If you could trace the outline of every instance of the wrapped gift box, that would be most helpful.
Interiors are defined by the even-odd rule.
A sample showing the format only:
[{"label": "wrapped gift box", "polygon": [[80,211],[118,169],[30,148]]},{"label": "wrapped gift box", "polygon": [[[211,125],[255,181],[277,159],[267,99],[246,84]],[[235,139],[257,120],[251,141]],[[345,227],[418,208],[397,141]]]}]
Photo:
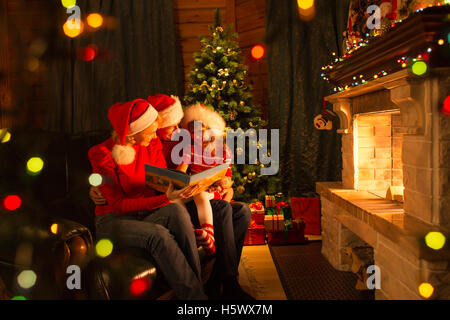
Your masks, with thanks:
[{"label": "wrapped gift box", "polygon": [[265,209],[262,203],[263,202],[257,202],[249,205],[251,212],[251,219],[253,222],[254,220],[256,224],[264,224],[264,221]]},{"label": "wrapped gift box", "polygon": [[268,243],[271,244],[298,244],[306,242],[306,239],[303,232],[298,230],[286,230],[284,231],[268,232]]},{"label": "wrapped gift box", "polygon": [[281,231],[285,230],[285,225],[286,227],[284,216],[282,215],[265,215],[264,220],[264,224],[266,231]]},{"label": "wrapped gift box", "polygon": [[307,240],[304,235],[305,224],[302,219],[297,219],[293,220],[287,220],[285,229],[281,231],[273,231],[267,232],[268,240],[268,244],[299,244],[303,243]]},{"label": "wrapped gift box", "polygon": [[249,227],[244,241],[244,245],[264,245],[265,243],[265,234],[266,236],[264,225],[253,223],[251,223]]},{"label": "wrapped gift box", "polygon": [[320,201],[319,197],[291,197],[292,214],[292,218],[295,219],[301,218],[305,223],[305,234],[316,235],[321,235],[321,220]]},{"label": "wrapped gift box", "polygon": [[275,200],[275,196],[266,195],[265,198],[265,207],[268,208],[275,207],[276,202]]}]

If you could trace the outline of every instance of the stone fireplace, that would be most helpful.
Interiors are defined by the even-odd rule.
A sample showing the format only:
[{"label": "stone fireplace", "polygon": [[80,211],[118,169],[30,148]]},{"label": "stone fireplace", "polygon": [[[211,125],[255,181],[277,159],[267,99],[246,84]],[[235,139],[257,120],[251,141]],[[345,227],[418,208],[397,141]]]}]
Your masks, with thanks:
[{"label": "stone fireplace", "polygon": [[[375,299],[422,299],[418,287],[423,283],[430,283],[434,289],[431,299],[450,299],[450,251],[449,247],[450,223],[450,119],[440,112],[440,106],[450,90],[450,76],[447,68],[442,68],[425,78],[413,77],[406,69],[369,82],[364,85],[346,90],[327,97],[340,121],[338,132],[342,134],[342,157],[343,161],[342,182],[318,182],[316,188],[321,197],[322,215],[322,253],[337,270],[349,271],[350,267],[342,255],[343,250],[352,246],[369,246],[373,248],[373,263],[380,268],[381,288],[375,290]],[[432,231],[439,231],[447,237],[446,245],[441,250],[434,250],[425,245],[425,236]]]}]

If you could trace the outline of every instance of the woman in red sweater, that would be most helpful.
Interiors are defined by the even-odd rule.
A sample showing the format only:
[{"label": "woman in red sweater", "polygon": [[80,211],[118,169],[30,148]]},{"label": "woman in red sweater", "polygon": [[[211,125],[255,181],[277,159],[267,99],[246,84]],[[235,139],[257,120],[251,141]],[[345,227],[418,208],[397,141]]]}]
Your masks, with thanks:
[{"label": "woman in red sweater", "polygon": [[196,242],[189,214],[184,207],[172,202],[178,199],[190,198],[196,191],[197,187],[189,187],[175,191],[172,185],[164,195],[145,186],[145,163],[165,168],[166,164],[162,151],[162,144],[155,134],[158,127],[158,112],[143,98],[124,103],[116,103],[109,109],[108,117],[114,129],[112,137],[102,143],[91,148],[88,154],[94,173],[101,174],[103,183],[99,188],[106,200],[106,205],[96,205],[95,218],[97,238],[109,238],[123,246],[144,248],[149,252],[179,299],[207,299],[203,291],[200,272],[201,271]]}]

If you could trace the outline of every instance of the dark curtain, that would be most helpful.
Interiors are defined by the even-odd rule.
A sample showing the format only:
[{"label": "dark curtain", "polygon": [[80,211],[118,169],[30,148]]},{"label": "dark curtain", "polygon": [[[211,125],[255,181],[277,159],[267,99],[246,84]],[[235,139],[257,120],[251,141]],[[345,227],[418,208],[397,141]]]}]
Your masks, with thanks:
[{"label": "dark curtain", "polygon": [[[79,133],[92,130],[102,130],[111,128],[107,118],[107,110],[113,103],[138,98],[145,98],[149,95],[159,93],[183,95],[183,73],[180,50],[177,39],[172,0],[78,0],[77,5],[81,8],[82,18],[93,12],[101,13],[105,17],[114,17],[116,22],[115,29],[104,28],[86,37],[82,36],[72,40],[59,32],[54,43],[54,51],[63,58],[52,63],[49,68],[49,94],[48,129],[70,133]],[[99,49],[100,56],[93,61],[87,62],[78,59],[74,53],[80,48],[94,43]],[[64,11],[65,19],[69,17]]]},{"label": "dark curtain", "polygon": [[314,117],[323,111],[323,97],[331,94],[331,86],[321,78],[321,67],[331,62],[332,51],[341,56],[341,45],[348,15],[349,0],[316,0],[316,16],[311,22],[300,21],[296,0],[267,0],[266,41],[268,49],[269,127],[280,130],[280,174],[283,191],[291,196],[296,196],[315,190],[315,181],[341,181],[342,162],[341,157],[341,135],[336,133],[339,123],[337,117],[333,119],[333,131],[317,131],[313,124]]}]

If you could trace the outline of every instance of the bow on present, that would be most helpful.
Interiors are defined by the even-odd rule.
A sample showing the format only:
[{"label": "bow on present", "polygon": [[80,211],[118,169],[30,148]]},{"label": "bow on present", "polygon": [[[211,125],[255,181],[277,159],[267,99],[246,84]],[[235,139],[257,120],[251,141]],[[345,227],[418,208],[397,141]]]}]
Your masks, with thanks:
[{"label": "bow on present", "polygon": [[256,202],[251,204],[250,203],[249,207],[251,210],[260,211],[258,210],[263,210],[264,208],[262,202]]},{"label": "bow on present", "polygon": [[286,211],[289,211],[284,209],[290,207],[288,203],[280,201],[281,202],[277,202],[275,206],[277,209],[277,215],[282,214],[287,218],[290,218],[290,215],[287,216],[289,217],[286,217]]}]

